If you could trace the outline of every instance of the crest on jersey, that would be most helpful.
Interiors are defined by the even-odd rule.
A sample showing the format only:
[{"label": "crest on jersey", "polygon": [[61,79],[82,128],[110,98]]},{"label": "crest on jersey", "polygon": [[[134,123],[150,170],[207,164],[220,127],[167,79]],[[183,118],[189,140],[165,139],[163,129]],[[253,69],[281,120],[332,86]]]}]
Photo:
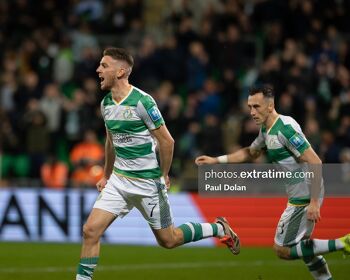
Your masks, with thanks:
[{"label": "crest on jersey", "polygon": [[158,121],[161,117],[161,115],[157,107],[155,106],[152,107],[152,108],[148,110],[148,113],[151,118],[153,122]]},{"label": "crest on jersey", "polygon": [[131,119],[132,115],[132,113],[130,107],[126,107],[126,108],[123,112],[123,118],[126,119]]},{"label": "crest on jersey", "polygon": [[267,144],[268,148],[274,148],[272,149],[277,148],[279,147],[279,143],[277,139],[274,137],[272,137],[267,140],[268,144],[268,146]]},{"label": "crest on jersey", "polygon": [[296,133],[289,139],[289,141],[296,149],[300,147],[303,143],[304,145],[305,140],[300,134]]}]

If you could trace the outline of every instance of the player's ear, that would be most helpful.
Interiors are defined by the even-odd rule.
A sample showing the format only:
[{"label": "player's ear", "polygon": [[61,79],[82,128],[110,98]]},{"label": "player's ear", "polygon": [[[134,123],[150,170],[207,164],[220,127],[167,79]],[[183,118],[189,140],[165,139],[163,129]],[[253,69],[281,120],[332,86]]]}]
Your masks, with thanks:
[{"label": "player's ear", "polygon": [[122,78],[124,74],[125,70],[123,68],[119,68],[116,72],[116,75],[118,79]]},{"label": "player's ear", "polygon": [[272,113],[274,109],[274,101],[272,100],[270,100],[268,105],[268,109],[269,113]]}]

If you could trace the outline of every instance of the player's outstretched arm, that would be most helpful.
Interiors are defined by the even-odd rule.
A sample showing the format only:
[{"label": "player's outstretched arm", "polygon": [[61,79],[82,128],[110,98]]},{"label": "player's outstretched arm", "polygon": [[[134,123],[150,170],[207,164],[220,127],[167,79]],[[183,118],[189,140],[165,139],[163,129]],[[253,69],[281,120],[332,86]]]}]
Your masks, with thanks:
[{"label": "player's outstretched arm", "polygon": [[209,164],[215,164],[219,163],[219,161],[217,157],[211,157],[206,155],[202,155],[200,156],[195,159],[195,163],[198,165]]},{"label": "player's outstretched arm", "polygon": [[233,153],[227,155],[223,155],[218,157],[212,157],[204,155],[199,156],[195,159],[195,163],[198,165],[208,164],[227,163],[237,163],[246,162],[256,158],[260,155],[260,151],[252,149],[249,147],[245,147]]}]

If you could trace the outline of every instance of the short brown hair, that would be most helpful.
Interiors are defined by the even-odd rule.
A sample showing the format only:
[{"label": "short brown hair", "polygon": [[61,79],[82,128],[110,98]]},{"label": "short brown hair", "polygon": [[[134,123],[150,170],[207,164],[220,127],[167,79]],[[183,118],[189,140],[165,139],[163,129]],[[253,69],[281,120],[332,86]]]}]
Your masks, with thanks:
[{"label": "short brown hair", "polygon": [[120,48],[111,47],[106,49],[105,49],[103,53],[104,56],[109,56],[116,60],[120,60],[124,61],[132,68],[134,64],[134,60],[132,56],[126,49]]},{"label": "short brown hair", "polygon": [[250,88],[249,93],[250,96],[252,96],[259,93],[262,93],[264,97],[270,98],[274,98],[274,91],[272,86],[268,85],[261,85],[263,86],[259,86]]}]

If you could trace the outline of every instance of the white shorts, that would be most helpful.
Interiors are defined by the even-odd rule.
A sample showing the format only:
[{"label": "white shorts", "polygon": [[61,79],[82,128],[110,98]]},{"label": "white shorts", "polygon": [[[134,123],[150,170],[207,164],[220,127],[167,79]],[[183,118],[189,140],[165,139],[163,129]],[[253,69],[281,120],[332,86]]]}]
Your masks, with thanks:
[{"label": "white shorts", "polygon": [[292,246],[300,242],[301,240],[310,238],[314,228],[315,223],[307,219],[307,210],[308,206],[296,206],[288,204],[287,208],[284,211],[280,219],[276,230],[274,242],[280,246]]},{"label": "white shorts", "polygon": [[121,218],[128,214],[133,207],[136,207],[147,221],[152,229],[161,229],[166,228],[173,224],[173,217],[171,211],[166,188],[163,178],[155,179],[134,179],[120,176],[113,173],[112,174],[105,187],[101,192],[96,201],[93,207],[107,211]]}]

